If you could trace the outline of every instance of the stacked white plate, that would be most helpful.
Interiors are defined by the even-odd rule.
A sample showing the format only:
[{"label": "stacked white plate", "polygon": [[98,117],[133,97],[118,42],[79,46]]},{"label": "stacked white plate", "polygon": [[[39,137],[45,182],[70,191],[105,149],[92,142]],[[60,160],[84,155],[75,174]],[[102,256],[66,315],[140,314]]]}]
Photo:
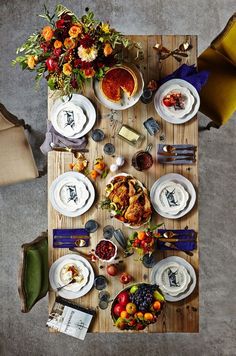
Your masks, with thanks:
[{"label": "stacked white plate", "polygon": [[61,257],[53,263],[50,269],[49,274],[49,279],[52,289],[56,290],[58,288],[67,284],[71,281],[72,277],[70,270],[68,273],[68,268],[71,266],[75,267],[79,273],[78,272],[78,277],[75,277],[76,281],[57,292],[62,297],[68,299],[72,299],[79,298],[83,296],[89,292],[93,285],[94,281],[94,272],[92,267],[88,261],[84,258],[76,254],[70,254]]},{"label": "stacked white plate", "polygon": [[151,202],[156,212],[160,215],[164,217],[172,219],[176,219],[181,217],[188,213],[193,207],[195,203],[196,199],[196,193],[194,188],[191,182],[182,175],[178,174],[171,173],[163,176],[154,183],[150,191],[150,196]]},{"label": "stacked white plate", "polygon": [[64,96],[56,100],[51,110],[50,117],[52,124],[56,131],[65,137],[73,139],[79,138],[83,136],[92,129],[95,123],[96,119],[96,113],[95,109],[90,101],[85,97],[81,95],[77,94],[73,94],[70,100],[68,102],[68,97]]},{"label": "stacked white plate", "polygon": [[51,185],[49,192],[49,198],[53,207],[59,212],[65,216],[74,217],[79,216],[85,213],[92,205],[94,201],[95,197],[95,191],[93,186],[91,182],[87,177],[80,173],[74,172],[66,172],[55,179]]},{"label": "stacked white plate", "polygon": [[[200,104],[200,100],[199,95],[195,87],[186,81],[181,79],[172,79],[163,84],[157,91],[154,98],[154,102],[155,108],[160,117],[164,119],[164,120],[173,124],[181,124],[187,122],[195,116],[199,109]],[[163,104],[163,100],[165,96],[172,93],[181,93],[182,97],[184,101],[184,108],[176,110],[173,106],[168,107]]]},{"label": "stacked white plate", "polygon": [[172,256],[162,260],[155,265],[152,270],[151,275],[151,282],[158,285],[162,291],[167,301],[178,301],[183,299],[190,295],[193,291],[196,285],[196,276],[195,272],[193,268],[187,261],[182,258],[176,256]]}]

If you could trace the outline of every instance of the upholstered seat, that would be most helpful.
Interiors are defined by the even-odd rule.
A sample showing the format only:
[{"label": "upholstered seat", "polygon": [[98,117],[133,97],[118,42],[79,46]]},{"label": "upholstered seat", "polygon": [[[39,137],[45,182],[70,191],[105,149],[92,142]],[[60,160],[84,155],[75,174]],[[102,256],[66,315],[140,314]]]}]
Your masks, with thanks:
[{"label": "upholstered seat", "polygon": [[8,112],[6,108],[0,103],[0,185],[7,185],[16,183],[28,180],[33,179],[39,176],[38,170],[35,163],[31,148],[28,141],[25,133],[25,129],[29,125],[25,125],[24,120],[18,120],[15,116]]},{"label": "upholstered seat", "polygon": [[21,248],[21,258],[19,272],[18,289],[20,297],[21,303],[21,312],[29,312],[36,302],[42,298],[47,294],[48,288],[48,249],[47,234],[43,233],[42,235],[30,243],[23,244]]},{"label": "upholstered seat", "polygon": [[200,111],[210,118],[212,122],[209,126],[219,127],[227,122],[236,110],[236,32],[236,14],[234,14],[229,21],[224,29],[216,39],[211,43],[210,47],[203,52],[198,59],[198,66],[199,70],[209,70],[210,73],[208,81],[200,93],[201,101]]}]

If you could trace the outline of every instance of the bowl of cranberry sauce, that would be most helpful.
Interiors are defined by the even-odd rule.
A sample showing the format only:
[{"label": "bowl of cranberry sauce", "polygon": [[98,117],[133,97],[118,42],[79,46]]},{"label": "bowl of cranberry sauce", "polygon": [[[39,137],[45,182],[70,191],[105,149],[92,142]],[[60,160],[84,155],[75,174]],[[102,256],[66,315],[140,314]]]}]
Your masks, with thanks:
[{"label": "bowl of cranberry sauce", "polygon": [[100,261],[105,262],[110,262],[114,260],[117,254],[117,247],[114,243],[109,240],[101,239],[96,246],[95,251],[95,255]]}]

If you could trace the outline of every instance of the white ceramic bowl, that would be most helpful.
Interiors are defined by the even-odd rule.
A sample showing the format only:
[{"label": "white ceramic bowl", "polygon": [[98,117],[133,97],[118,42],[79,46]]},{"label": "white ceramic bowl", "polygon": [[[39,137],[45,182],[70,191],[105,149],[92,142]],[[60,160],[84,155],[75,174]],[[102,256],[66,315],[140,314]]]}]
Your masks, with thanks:
[{"label": "white ceramic bowl", "polygon": [[[116,258],[117,254],[117,247],[112,241],[104,239],[102,239],[97,243],[94,254],[101,262],[110,263]],[[113,245],[115,249],[114,255],[108,260],[103,259],[96,254],[96,250],[97,246],[103,241],[106,242],[108,245],[108,243]]]}]

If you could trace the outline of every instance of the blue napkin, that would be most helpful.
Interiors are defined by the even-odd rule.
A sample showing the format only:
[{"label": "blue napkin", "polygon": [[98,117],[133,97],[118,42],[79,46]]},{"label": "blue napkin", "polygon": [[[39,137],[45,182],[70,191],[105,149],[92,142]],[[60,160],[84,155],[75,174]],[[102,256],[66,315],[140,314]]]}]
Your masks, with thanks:
[{"label": "blue napkin", "polygon": [[[163,147],[167,145],[168,144],[158,144],[157,155],[158,162],[161,164],[183,165],[190,165],[195,164],[196,160],[195,159],[196,146],[190,145],[188,144],[170,145],[176,148],[181,148],[181,150],[177,150],[174,152],[178,154],[177,155],[173,155],[169,154],[169,156],[165,155],[161,155],[161,153],[164,153]],[[192,160],[187,158],[191,158],[188,154],[192,154]],[[184,154],[187,154],[187,156],[184,156]],[[171,160],[172,158],[177,160]]]},{"label": "blue napkin", "polygon": [[[195,249],[196,249],[196,241],[184,241],[186,239],[194,239],[196,236],[196,234],[194,230],[190,230],[183,229],[185,230],[169,230],[177,234],[179,236],[174,236],[173,239],[176,238],[183,240],[183,241],[181,241],[173,243],[179,250],[184,251],[191,251]],[[157,240],[157,249],[162,250],[175,250],[170,247],[165,246],[165,243]],[[158,233],[160,233],[161,235],[168,230],[164,229],[158,229]],[[166,239],[167,241],[165,242],[168,242],[168,239]]]},{"label": "blue napkin", "polygon": [[209,71],[204,70],[198,72],[196,67],[193,65],[182,64],[177,70],[158,81],[159,84],[161,85],[166,82],[172,79],[182,79],[188,82],[194,86],[198,92],[200,92],[202,88],[206,83],[208,79],[209,73]]}]

